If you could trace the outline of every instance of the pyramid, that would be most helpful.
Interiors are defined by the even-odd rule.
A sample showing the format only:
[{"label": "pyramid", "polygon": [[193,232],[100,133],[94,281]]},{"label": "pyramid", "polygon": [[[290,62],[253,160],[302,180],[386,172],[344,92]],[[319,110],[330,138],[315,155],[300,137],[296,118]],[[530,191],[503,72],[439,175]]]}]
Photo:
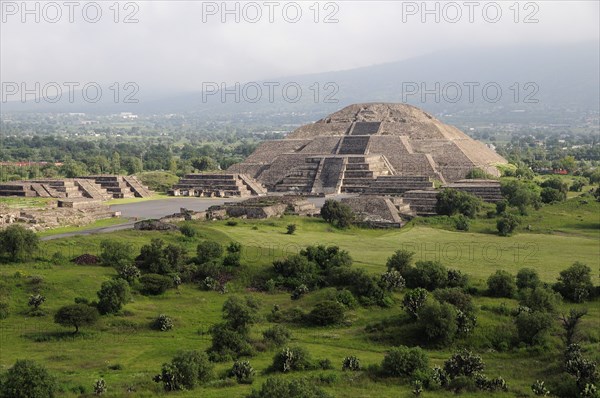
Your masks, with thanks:
[{"label": "pyramid", "polygon": [[505,159],[484,144],[471,138],[456,128],[443,123],[416,107],[404,104],[380,103],[350,105],[314,123],[300,127],[283,139],[263,142],[244,162],[229,167],[228,172],[243,174],[255,179],[266,187],[269,191],[329,194],[344,192],[371,193],[379,187],[386,187],[387,191],[402,193],[402,186],[407,184],[412,189],[426,189],[435,180],[448,183],[463,179],[470,170],[478,168],[492,175],[500,175],[496,165],[508,163]]}]

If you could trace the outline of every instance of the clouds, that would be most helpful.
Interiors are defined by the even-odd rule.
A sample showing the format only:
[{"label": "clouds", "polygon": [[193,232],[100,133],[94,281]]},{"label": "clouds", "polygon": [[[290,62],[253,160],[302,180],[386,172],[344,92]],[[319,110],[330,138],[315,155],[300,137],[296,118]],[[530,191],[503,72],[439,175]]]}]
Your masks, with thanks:
[{"label": "clouds", "polygon": [[[71,15],[73,22],[69,22],[65,2],[28,2],[29,12],[22,23],[24,10],[10,7],[24,3],[1,0],[2,22],[0,33],[0,77],[2,81],[79,81],[117,82],[136,81],[143,91],[197,91],[205,81],[235,82],[351,68],[404,59],[443,49],[528,43],[574,42],[584,40],[598,40],[598,3],[585,1],[519,2],[516,8],[513,2],[420,2],[362,1],[314,2],[279,2],[121,1],[116,8],[113,2],[95,2],[101,8],[101,18],[92,24],[97,7],[81,1]],[[47,22],[56,16],[50,3],[57,4],[63,18],[57,23]],[[138,23],[125,23],[125,18],[138,19]],[[525,24],[527,17],[538,22]],[[36,11],[40,22],[34,21]]]}]

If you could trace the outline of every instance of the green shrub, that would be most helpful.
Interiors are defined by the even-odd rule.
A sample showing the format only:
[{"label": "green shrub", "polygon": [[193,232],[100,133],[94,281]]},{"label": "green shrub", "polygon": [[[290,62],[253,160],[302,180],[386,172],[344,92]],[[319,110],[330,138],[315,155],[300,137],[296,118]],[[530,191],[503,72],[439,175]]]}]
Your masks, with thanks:
[{"label": "green shrub", "polygon": [[172,319],[168,316],[164,314],[160,314],[153,322],[152,328],[161,331],[167,331],[172,329],[173,327],[173,323]]},{"label": "green shrub", "polygon": [[270,370],[276,372],[302,371],[314,368],[310,355],[306,349],[297,346],[295,347],[286,347],[275,355]]},{"label": "green shrub", "polygon": [[360,360],[355,356],[348,356],[343,359],[342,364],[342,370],[345,371],[347,370],[352,371],[357,371],[361,370]]},{"label": "green shrub", "polygon": [[249,398],[331,398],[331,396],[325,392],[312,381],[307,379],[294,379],[290,380],[278,378],[268,378],[259,390],[253,390],[251,394],[246,397]]},{"label": "green shrub", "polygon": [[546,335],[552,325],[553,318],[550,314],[543,312],[533,312],[523,311],[516,316],[516,323],[519,341],[520,341],[528,345],[542,345],[545,341]]},{"label": "green shrub", "polygon": [[223,254],[223,249],[221,245],[217,242],[207,240],[200,243],[197,247],[197,255],[196,260],[198,264],[203,264],[207,263],[212,260],[216,260],[220,258]]},{"label": "green shrub", "polygon": [[457,311],[453,305],[446,303],[440,303],[436,301],[430,301],[421,308],[418,313],[420,327],[426,340],[430,343],[443,346],[451,343],[454,339],[458,331]]},{"label": "green shrub", "polygon": [[518,271],[516,278],[516,285],[519,290],[528,288],[533,289],[537,287],[541,283],[538,274],[536,270],[531,268],[523,268]]},{"label": "green shrub", "polygon": [[517,228],[520,223],[519,219],[513,215],[508,213],[504,213],[497,219],[497,229],[500,236],[508,236]]},{"label": "green shrub", "polygon": [[251,365],[249,361],[236,361],[233,366],[229,373],[229,377],[235,377],[238,383],[243,384],[252,384],[254,380],[255,370]]},{"label": "green shrub", "polygon": [[189,238],[194,238],[196,235],[196,231],[191,224],[187,223],[185,223],[179,228],[181,233],[186,237]]},{"label": "green shrub", "polygon": [[248,341],[248,336],[245,334],[231,328],[227,324],[221,323],[211,327],[210,332],[212,339],[212,344],[208,351],[211,361],[220,362],[238,358],[242,356],[251,356],[254,352],[252,347]]},{"label": "green shrub", "polygon": [[122,279],[116,279],[114,280],[110,280],[102,283],[101,288],[97,293],[99,300],[97,307],[99,312],[102,314],[110,314],[115,313],[121,310],[122,306],[130,300],[130,291],[128,283]]},{"label": "green shrub", "polygon": [[289,341],[291,337],[291,333],[287,327],[280,325],[276,325],[268,329],[263,332],[263,338],[266,343],[271,344],[277,346],[281,346],[285,344]]},{"label": "green shrub", "polygon": [[114,267],[118,269],[124,265],[133,263],[133,251],[131,246],[132,245],[126,242],[111,240],[103,240],[101,243],[101,252],[99,257],[101,265]]},{"label": "green shrub", "polygon": [[415,264],[415,268],[410,269],[405,276],[407,286],[410,288],[415,288],[420,287],[431,291],[446,286],[448,281],[448,271],[439,261],[419,261]]},{"label": "green shrub", "polygon": [[154,377],[154,382],[162,382],[165,391],[189,390],[193,389],[199,384],[208,381],[212,376],[213,365],[209,361],[207,356],[203,352],[195,351],[185,351],[176,355],[170,363],[163,364],[161,374]]},{"label": "green shrub", "polygon": [[516,294],[517,288],[513,275],[512,275],[506,271],[498,270],[487,279],[488,294],[493,297],[499,297],[512,298]]},{"label": "green shrub", "polygon": [[339,324],[344,320],[344,312],[345,310],[343,305],[336,301],[329,300],[317,304],[311,311],[308,316],[309,322],[314,325],[319,326],[327,326]]},{"label": "green shrub", "polygon": [[7,228],[0,232],[0,255],[6,254],[11,261],[24,261],[28,259],[38,250],[39,244],[39,237],[32,231],[26,229],[22,226],[18,224],[10,224]]},{"label": "green shrub", "polygon": [[419,347],[410,348],[405,346],[399,346],[391,349],[385,356],[381,364],[381,371],[383,375],[390,377],[400,377],[411,376],[418,371],[426,371],[429,366],[429,361],[423,350]]},{"label": "green shrub", "polygon": [[461,214],[454,218],[454,223],[456,230],[461,231],[468,231],[470,227],[470,223],[468,217],[465,216]]},{"label": "green shrub", "polygon": [[394,270],[390,270],[381,275],[379,282],[379,286],[384,290],[390,292],[396,290],[402,290],[405,286],[405,281],[400,272]]},{"label": "green shrub", "polygon": [[591,281],[591,269],[586,265],[580,262],[575,262],[572,266],[560,272],[560,275],[557,283],[552,287],[566,299],[570,301],[579,303],[584,301],[593,295],[593,285]]},{"label": "green shrub", "polygon": [[320,214],[323,219],[329,223],[337,227],[342,229],[347,228],[353,223],[356,217],[354,213],[351,208],[347,205],[337,201],[331,199],[327,199],[321,209]]},{"label": "green shrub", "polygon": [[140,290],[143,294],[150,295],[158,295],[162,294],[166,291],[173,286],[173,281],[170,277],[157,274],[146,274],[141,276],[139,280],[141,285]]},{"label": "green shrub", "polygon": [[423,306],[427,299],[428,294],[426,290],[422,288],[417,288],[406,293],[402,301],[402,305],[406,312],[413,318],[417,320],[419,315],[419,311]]},{"label": "green shrub", "polygon": [[286,234],[291,235],[293,235],[295,232],[297,228],[296,224],[288,224],[286,228]]},{"label": "green shrub", "polygon": [[9,315],[9,303],[7,302],[0,302],[0,319],[6,319]]},{"label": "green shrub", "polygon": [[478,373],[482,372],[484,369],[484,364],[482,358],[478,355],[473,354],[471,351],[463,349],[453,354],[449,359],[444,362],[444,373],[451,379],[461,376],[471,377]]},{"label": "green shrub", "polygon": [[530,288],[523,289],[519,294],[519,304],[529,308],[533,311],[539,311],[556,312],[558,306],[561,302],[562,297],[557,293],[547,288],[540,286],[532,289]]},{"label": "green shrub", "polygon": [[343,289],[336,292],[335,299],[336,301],[341,304],[348,309],[353,309],[357,307],[358,303],[354,296],[350,291],[346,289]]},{"label": "green shrub", "polygon": [[453,189],[446,188],[437,193],[436,212],[438,214],[451,216],[456,214],[460,214],[470,218],[474,218],[482,205],[481,199],[469,193],[460,191]]},{"label": "green shrub", "polygon": [[396,251],[387,261],[387,266],[388,270],[395,270],[401,273],[401,275],[405,276],[406,271],[411,268],[412,264],[412,260],[415,253],[404,249]]},{"label": "green shrub", "polygon": [[3,379],[0,385],[0,396],[7,398],[52,398],[56,396],[57,390],[57,384],[54,378],[48,372],[45,367],[30,360],[17,360],[13,366],[3,375]]}]

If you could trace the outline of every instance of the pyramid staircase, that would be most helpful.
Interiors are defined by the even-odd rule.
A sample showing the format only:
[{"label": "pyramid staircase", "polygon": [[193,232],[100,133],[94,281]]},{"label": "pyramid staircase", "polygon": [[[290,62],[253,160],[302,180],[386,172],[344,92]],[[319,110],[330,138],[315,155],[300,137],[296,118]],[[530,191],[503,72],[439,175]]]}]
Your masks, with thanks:
[{"label": "pyramid staircase", "polygon": [[389,168],[381,155],[367,156],[348,156],[346,166],[344,172],[340,191],[347,193],[362,193],[371,186],[375,178],[382,176],[387,176],[393,173]]}]

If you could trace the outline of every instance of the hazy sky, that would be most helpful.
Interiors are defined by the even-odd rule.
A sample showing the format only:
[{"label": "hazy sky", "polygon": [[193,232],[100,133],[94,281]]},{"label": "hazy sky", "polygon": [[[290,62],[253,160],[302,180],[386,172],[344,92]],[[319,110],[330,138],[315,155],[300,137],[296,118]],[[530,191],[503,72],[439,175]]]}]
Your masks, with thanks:
[{"label": "hazy sky", "polygon": [[[426,2],[428,14],[424,13],[423,2],[379,1],[344,1],[328,2],[300,1],[296,2],[260,1],[255,2],[145,1],[129,2],[99,1],[47,2],[29,1],[24,11],[22,1],[0,0],[1,17],[0,44],[0,81],[5,82],[98,82],[102,83],[135,81],[145,91],[198,91],[204,82],[240,82],[300,74],[345,69],[399,60],[444,49],[517,44],[572,42],[599,39],[599,1],[526,1],[491,1]],[[225,15],[225,7],[233,12]],[[132,23],[125,23],[126,16]]]}]

